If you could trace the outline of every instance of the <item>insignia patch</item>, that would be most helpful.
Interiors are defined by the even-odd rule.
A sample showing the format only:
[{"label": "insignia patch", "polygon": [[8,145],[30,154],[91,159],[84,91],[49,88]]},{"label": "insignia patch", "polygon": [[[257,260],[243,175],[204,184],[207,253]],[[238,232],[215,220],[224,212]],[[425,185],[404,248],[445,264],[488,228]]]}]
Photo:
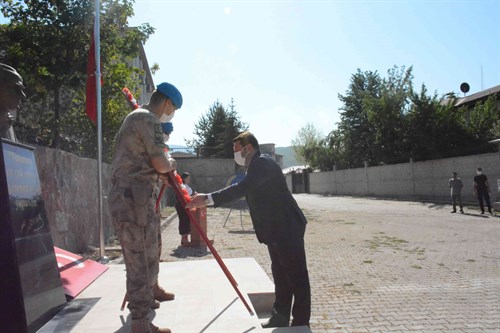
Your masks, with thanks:
[{"label": "insignia patch", "polygon": [[164,145],[163,138],[163,134],[160,123],[156,123],[155,126],[155,144],[163,146]]}]

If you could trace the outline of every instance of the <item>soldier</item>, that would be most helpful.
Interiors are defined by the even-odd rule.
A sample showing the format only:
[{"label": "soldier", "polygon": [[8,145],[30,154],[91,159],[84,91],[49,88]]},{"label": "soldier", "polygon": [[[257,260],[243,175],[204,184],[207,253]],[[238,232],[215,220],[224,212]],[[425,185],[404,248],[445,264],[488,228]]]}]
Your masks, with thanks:
[{"label": "soldier", "polygon": [[149,104],[133,111],[126,117],[117,135],[112,165],[112,187],[109,194],[109,205],[115,230],[120,241],[127,271],[126,280],[129,308],[132,318],[131,333],[171,333],[170,329],[157,327],[151,323],[148,316],[150,309],[154,304],[153,288],[157,281],[159,269],[158,242],[158,227],[159,219],[155,211],[155,196],[158,178],[164,178],[164,174],[176,168],[175,160],[168,158],[164,151],[165,145],[160,122],[168,122],[182,105],[182,95],[174,85],[165,82],[157,86],[151,97]]},{"label": "soldier", "polygon": [[18,73],[13,67],[0,63],[0,137],[8,139],[17,142],[17,140],[12,125],[14,118],[13,114],[19,110],[22,98],[26,98],[24,92],[24,88],[21,76]]}]

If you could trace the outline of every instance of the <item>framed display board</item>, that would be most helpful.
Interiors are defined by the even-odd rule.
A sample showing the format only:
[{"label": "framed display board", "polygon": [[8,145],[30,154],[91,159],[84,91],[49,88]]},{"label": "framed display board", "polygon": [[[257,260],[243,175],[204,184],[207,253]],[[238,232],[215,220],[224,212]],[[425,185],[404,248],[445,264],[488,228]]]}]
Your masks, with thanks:
[{"label": "framed display board", "polygon": [[1,138],[0,153],[0,258],[0,322],[2,322],[2,331],[9,332],[35,332],[49,320],[66,304],[66,300],[59,273],[42,195],[34,153],[34,148]]}]

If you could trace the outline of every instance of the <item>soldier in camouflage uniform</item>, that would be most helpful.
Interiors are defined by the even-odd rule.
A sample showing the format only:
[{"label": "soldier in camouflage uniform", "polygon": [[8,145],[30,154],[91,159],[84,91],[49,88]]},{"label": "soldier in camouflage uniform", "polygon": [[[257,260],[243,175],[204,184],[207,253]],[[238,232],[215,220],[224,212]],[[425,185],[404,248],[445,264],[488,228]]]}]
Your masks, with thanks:
[{"label": "soldier in camouflage uniform", "polygon": [[154,302],[153,295],[153,287],[157,280],[159,269],[158,244],[158,226],[159,220],[155,210],[155,196],[158,178],[163,174],[175,169],[176,165],[175,161],[167,156],[164,151],[165,146],[160,121],[164,122],[172,118],[176,110],[182,106],[182,96],[175,86],[168,83],[161,83],[152,95],[150,103],[130,113],[125,119],[117,135],[115,150],[112,163],[112,186],[108,198],[114,227],[121,244],[127,272],[126,277],[127,291],[132,322],[131,333],[171,333],[169,329],[156,327],[150,321],[148,316],[151,306]]}]

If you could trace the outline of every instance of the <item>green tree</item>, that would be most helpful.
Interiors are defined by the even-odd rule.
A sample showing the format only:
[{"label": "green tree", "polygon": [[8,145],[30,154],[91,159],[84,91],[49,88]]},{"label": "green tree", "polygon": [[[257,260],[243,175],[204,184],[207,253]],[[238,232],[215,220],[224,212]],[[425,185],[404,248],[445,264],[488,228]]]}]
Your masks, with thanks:
[{"label": "green tree", "polygon": [[[94,126],[85,115],[85,89],[87,60],[94,17],[94,3],[88,0],[44,0],[16,1],[0,0],[0,7],[4,16],[11,21],[1,27],[0,49],[4,50],[1,60],[15,66],[23,77],[27,87],[28,102],[23,103],[24,110],[21,114],[16,128],[20,141],[64,149],[85,157],[95,157],[96,149],[96,133]],[[125,86],[137,93],[140,71],[127,65],[127,61],[138,54],[139,43],[144,43],[154,30],[147,24],[134,28],[129,28],[127,20],[133,13],[132,1],[124,0],[103,0],[101,4],[101,70],[104,83],[102,87],[103,147],[110,147],[120,123],[128,111],[121,89]],[[109,155],[109,151],[105,151],[103,155]]]},{"label": "green tree", "polygon": [[327,170],[331,170],[335,162],[333,159],[332,151],[328,145],[329,141],[325,138],[322,135],[315,127],[312,123],[306,123],[299,131],[295,139],[292,140],[292,148],[295,154],[295,158],[312,168],[324,171]]},{"label": "green tree", "polygon": [[467,148],[470,138],[465,129],[462,119],[461,112],[456,110],[454,106],[456,102],[456,97],[452,95],[448,94],[439,99],[436,92],[433,96],[428,96],[426,86],[422,85],[421,92],[411,97],[412,104],[406,120],[407,144],[409,156],[416,160],[425,160],[441,158],[461,155]]},{"label": "green tree", "polygon": [[408,68],[395,66],[388,70],[388,77],[383,79],[380,88],[380,96],[367,95],[364,99],[363,106],[367,113],[369,126],[374,134],[374,141],[370,143],[372,162],[378,163],[394,163],[407,161],[408,155],[405,148],[406,136],[404,130],[404,125],[405,117],[408,111],[410,98],[413,91],[412,82],[412,67]]},{"label": "green tree", "polygon": [[321,134],[315,127],[312,123],[306,123],[299,131],[296,137],[292,141],[292,150],[294,151],[295,157],[299,162],[306,163],[310,163],[312,158],[312,150],[319,145],[319,141],[321,140]]},{"label": "green tree", "polygon": [[344,146],[345,156],[349,157],[346,162],[348,167],[357,167],[362,166],[364,161],[372,162],[376,161],[376,157],[373,151],[373,143],[376,139],[376,133],[369,120],[369,113],[365,103],[380,98],[381,92],[381,86],[383,82],[378,73],[369,71],[363,73],[359,68],[356,73],[352,75],[351,82],[344,96],[340,94],[338,96],[343,105],[340,109],[340,117],[339,130],[341,131],[344,142]]},{"label": "green tree", "polygon": [[202,115],[195,127],[194,133],[197,137],[195,139],[186,141],[188,146],[200,152],[202,156],[206,157],[225,158],[230,158],[234,156],[233,149],[232,139],[242,132],[249,128],[245,123],[241,122],[236,110],[233,99],[231,99],[231,103],[228,110],[218,101],[214,102],[209,108],[206,114]]},{"label": "green tree", "polygon": [[[433,143],[435,137],[438,133],[437,120],[439,114],[437,111],[440,101],[435,93],[433,96],[428,96],[426,87],[423,84],[420,93],[413,93],[412,99],[412,105],[406,119],[405,126],[405,130],[407,137],[407,149],[409,154],[415,161],[431,159],[434,156],[440,154]],[[454,103],[453,101],[450,105]]]},{"label": "green tree", "polygon": [[466,151],[474,151],[474,153],[482,153],[495,151],[496,147],[488,142],[499,138],[500,130],[500,107],[498,104],[498,94],[495,94],[488,97],[486,101],[475,104],[473,108],[469,109],[465,107],[461,107],[457,112],[461,115],[461,119],[469,138],[468,147],[466,147]]},{"label": "green tree", "polygon": [[424,83],[419,93],[413,92],[413,82],[412,67],[407,68],[395,66],[387,71],[387,78],[381,78],[377,72],[358,70],[352,75],[350,84],[344,96],[339,94],[339,98],[343,105],[340,109],[341,120],[337,129],[331,131],[325,139],[319,136],[312,125],[307,125],[300,131],[294,147],[297,154],[312,167],[323,170],[328,170],[334,165],[338,168],[361,167],[365,160],[371,165],[406,162],[410,158],[417,160],[426,160],[494,151],[495,147],[487,142],[500,137],[500,110],[497,96],[490,96],[486,101],[477,103],[474,107],[466,106],[456,108],[457,97],[453,94],[447,94],[439,99],[436,93],[429,95]]},{"label": "green tree", "polygon": [[345,142],[343,134],[339,129],[337,129],[330,132],[324,140],[325,144],[328,148],[329,156],[328,154],[327,168],[322,170],[329,170],[334,167],[338,169],[344,169],[348,167],[349,163],[348,164],[349,159],[346,154],[345,146]]}]

